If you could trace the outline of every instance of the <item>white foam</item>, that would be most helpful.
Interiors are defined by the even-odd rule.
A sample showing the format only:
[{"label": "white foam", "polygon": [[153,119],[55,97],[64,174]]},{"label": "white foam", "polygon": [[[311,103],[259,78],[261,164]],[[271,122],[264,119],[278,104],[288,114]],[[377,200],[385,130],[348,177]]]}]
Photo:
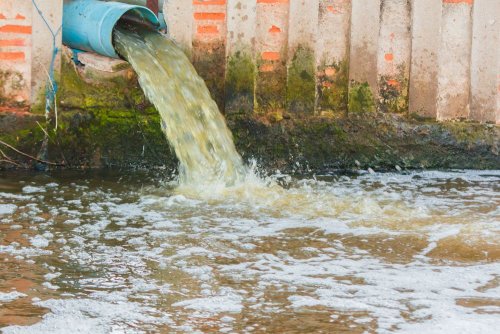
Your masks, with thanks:
[{"label": "white foam", "polygon": [[8,293],[0,292],[0,303],[7,303],[15,300],[21,298],[26,297],[26,295],[22,293],[15,291],[13,291]]},{"label": "white foam", "polygon": [[48,247],[49,243],[50,243],[49,240],[44,237],[40,235],[37,235],[31,238],[30,239],[30,243],[35,247],[40,248],[44,248]]},{"label": "white foam", "polygon": [[[144,333],[149,332],[154,325],[168,324],[172,322],[166,314],[155,314],[153,309],[130,302],[109,302],[87,299],[51,299],[35,303],[38,306],[47,308],[52,311],[44,316],[42,321],[32,326],[11,326],[2,329],[4,334],[63,334],[74,333],[91,334],[128,333]],[[137,328],[136,323],[143,323],[142,328]]]},{"label": "white foam", "polygon": [[[292,317],[311,312],[326,312],[333,320],[346,313],[357,324],[377,323],[377,333],[462,333],[495,333],[498,307],[491,305],[464,307],[458,300],[493,301],[500,298],[500,289],[491,285],[500,270],[499,264],[473,260],[456,263],[449,259],[430,259],[431,251],[450,238],[471,247],[497,247],[499,230],[498,209],[494,204],[499,198],[493,184],[499,180],[500,174],[427,172],[403,174],[377,174],[338,178],[332,182],[317,180],[292,181],[286,189],[255,184],[232,190],[220,189],[204,197],[155,187],[121,193],[91,188],[88,192],[76,185],[65,193],[68,200],[80,198],[84,209],[73,210],[34,197],[32,205],[19,204],[14,221],[31,220],[31,212],[48,213],[54,216],[39,224],[27,225],[28,234],[37,233],[41,238],[27,247],[22,242],[0,245],[0,253],[8,253],[20,260],[51,253],[45,249],[55,239],[54,264],[47,267],[44,286],[55,291],[41,290],[55,300],[36,304],[51,310],[39,324],[26,327],[9,327],[5,333],[63,333],[70,327],[82,333],[156,332],[169,318],[173,319],[172,332],[202,333],[206,324],[226,331],[243,326],[240,316],[228,317],[225,313],[241,313],[241,317],[256,316],[252,327],[262,329],[261,318],[273,319],[274,313]],[[423,245],[399,262],[383,257],[394,252],[390,247],[381,255],[384,242],[397,242],[400,237],[417,238]],[[66,263],[73,268],[84,268],[83,278],[67,271]],[[463,186],[448,190],[452,180],[459,177]],[[79,225],[58,225],[66,219],[79,220]],[[36,266],[48,257],[30,259]],[[374,242],[375,251],[362,245]],[[55,280],[60,271],[69,274]],[[25,217],[17,218],[19,211],[26,212]],[[345,240],[360,241],[354,246]],[[84,299],[66,299],[79,295]]]},{"label": "white foam", "polygon": [[29,194],[37,193],[41,193],[46,192],[46,189],[44,187],[30,186],[26,186],[22,188],[22,190],[23,192]]},{"label": "white foam", "polygon": [[242,302],[242,297],[238,295],[234,294],[226,294],[228,295],[215,296],[203,298],[198,298],[185,300],[174,304],[171,306],[178,307],[182,307],[188,309],[207,312],[212,313],[240,313],[243,307]]},{"label": "white foam", "polygon": [[7,215],[12,214],[17,210],[17,206],[13,204],[0,204],[0,215]]}]

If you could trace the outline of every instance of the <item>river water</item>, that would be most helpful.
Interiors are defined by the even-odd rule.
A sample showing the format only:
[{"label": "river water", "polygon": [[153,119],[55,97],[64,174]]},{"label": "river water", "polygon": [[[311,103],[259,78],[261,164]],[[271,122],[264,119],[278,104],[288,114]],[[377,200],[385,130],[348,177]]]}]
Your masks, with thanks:
[{"label": "river water", "polygon": [[291,177],[278,174],[272,178],[253,178],[238,186],[215,188],[202,192],[151,172],[126,174],[97,172],[93,173],[29,174],[0,172],[0,332],[6,333],[410,333],[497,333],[500,316],[500,171],[421,172]]}]

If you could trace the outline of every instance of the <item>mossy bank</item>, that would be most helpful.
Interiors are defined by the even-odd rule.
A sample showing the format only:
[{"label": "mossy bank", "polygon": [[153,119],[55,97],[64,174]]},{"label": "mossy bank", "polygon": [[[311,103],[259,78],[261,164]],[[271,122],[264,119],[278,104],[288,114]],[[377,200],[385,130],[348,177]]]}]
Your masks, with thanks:
[{"label": "mossy bank", "polygon": [[[245,159],[255,159],[266,169],[293,172],[322,172],[330,170],[368,168],[386,170],[398,167],[412,169],[446,169],[450,168],[499,169],[500,128],[494,125],[460,122],[449,122],[441,123],[413,117],[409,115],[376,112],[373,108],[362,109],[366,101],[360,101],[355,112],[349,113],[343,110],[334,110],[316,115],[311,112],[289,113],[285,112],[278,118],[271,112],[267,114],[249,112],[246,104],[240,113],[233,104],[226,116],[238,149]],[[72,63],[64,62],[60,85],[57,130],[54,119],[48,127],[49,143],[49,160],[60,164],[60,168],[138,168],[165,167],[169,170],[175,169],[177,162],[161,130],[160,118],[154,107],[146,100],[133,73],[125,70],[122,76],[94,81],[85,80]],[[33,156],[37,155],[44,137],[46,124],[43,116],[35,108],[35,113],[19,115],[7,113],[0,114],[0,139],[21,151]],[[1,168],[33,168],[35,162],[2,145]],[[348,103],[355,103],[352,93]]]}]

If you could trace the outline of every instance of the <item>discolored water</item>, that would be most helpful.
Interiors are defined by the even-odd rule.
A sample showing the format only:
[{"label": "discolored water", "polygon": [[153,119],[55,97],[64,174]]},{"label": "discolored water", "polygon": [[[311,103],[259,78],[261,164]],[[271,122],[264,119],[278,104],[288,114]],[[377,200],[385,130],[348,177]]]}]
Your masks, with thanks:
[{"label": "discolored water", "polygon": [[138,75],[140,84],[146,95],[154,104],[161,115],[163,131],[174,150],[180,162],[179,180],[182,185],[193,185],[233,184],[241,181],[246,173],[242,160],[235,148],[230,131],[227,127],[225,121],[204,82],[181,49],[163,35],[153,31],[137,29],[133,31],[118,27],[113,35],[117,52],[128,60]]},{"label": "discolored water", "polygon": [[85,174],[71,173],[44,175],[1,173],[0,179],[0,333],[87,333],[482,333],[497,333],[500,315],[500,172],[455,171],[318,177],[311,179],[278,175],[270,179],[246,177],[246,181],[234,187],[215,187],[203,192],[189,186],[180,187],[147,174]]}]

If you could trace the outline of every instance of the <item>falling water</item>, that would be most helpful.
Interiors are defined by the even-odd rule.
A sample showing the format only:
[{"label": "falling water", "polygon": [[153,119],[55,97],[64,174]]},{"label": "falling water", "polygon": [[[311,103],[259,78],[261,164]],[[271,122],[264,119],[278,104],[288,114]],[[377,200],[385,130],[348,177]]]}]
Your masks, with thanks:
[{"label": "falling water", "polygon": [[179,171],[179,184],[186,185],[220,184],[231,185],[243,179],[245,172],[244,164],[234,145],[231,134],[218,108],[204,82],[181,49],[172,41],[153,31],[137,29],[132,31],[117,27],[115,31],[115,46],[119,54],[129,61],[139,77],[139,82],[149,100],[157,107],[162,119],[162,129],[173,148],[180,162]]}]

